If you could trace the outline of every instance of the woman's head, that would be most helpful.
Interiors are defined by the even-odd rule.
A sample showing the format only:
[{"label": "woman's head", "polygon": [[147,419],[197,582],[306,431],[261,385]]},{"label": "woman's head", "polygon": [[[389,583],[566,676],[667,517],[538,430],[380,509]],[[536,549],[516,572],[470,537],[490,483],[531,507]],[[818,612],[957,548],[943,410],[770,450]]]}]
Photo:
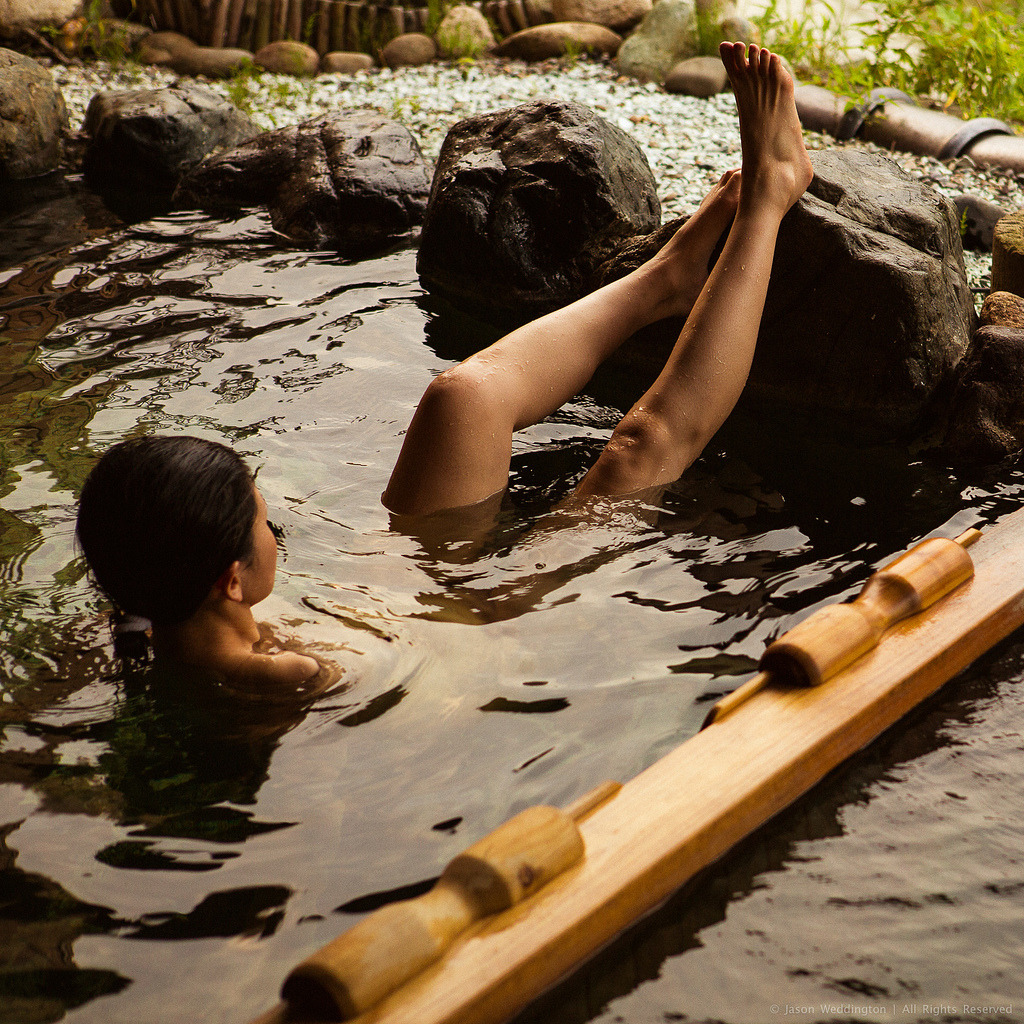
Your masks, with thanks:
[{"label": "woman's head", "polygon": [[158,626],[179,624],[193,615],[228,568],[237,561],[247,564],[254,558],[254,529],[258,508],[253,478],[242,459],[230,447],[190,436],[148,436],[121,441],[106,452],[89,475],[81,495],[76,534],[96,582],[121,611],[145,617]]}]

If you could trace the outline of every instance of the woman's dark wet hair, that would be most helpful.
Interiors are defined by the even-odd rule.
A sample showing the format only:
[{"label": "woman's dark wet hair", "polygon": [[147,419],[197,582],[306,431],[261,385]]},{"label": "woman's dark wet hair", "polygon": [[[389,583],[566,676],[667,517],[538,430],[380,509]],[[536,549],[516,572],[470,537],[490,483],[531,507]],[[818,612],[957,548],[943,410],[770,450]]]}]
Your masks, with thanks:
[{"label": "woman's dark wet hair", "polygon": [[225,445],[191,436],[150,436],[129,439],[111,447],[92,470],[82,490],[77,522],[77,538],[96,582],[121,613],[147,618],[155,625],[172,625],[185,621],[198,609],[224,571],[236,560],[247,562],[253,555],[253,526],[257,510],[253,478],[240,456]]}]

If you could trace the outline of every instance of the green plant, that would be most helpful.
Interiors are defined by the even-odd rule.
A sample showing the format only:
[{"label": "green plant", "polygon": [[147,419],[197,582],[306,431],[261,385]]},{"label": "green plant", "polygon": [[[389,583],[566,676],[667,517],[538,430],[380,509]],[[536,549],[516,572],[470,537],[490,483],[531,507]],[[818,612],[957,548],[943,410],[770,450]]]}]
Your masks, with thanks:
[{"label": "green plant", "polygon": [[231,76],[225,83],[225,90],[229,100],[241,111],[250,116],[254,109],[254,98],[261,71],[251,59],[245,58],[236,66]]},{"label": "green plant", "polygon": [[[889,86],[950,106],[957,105],[968,118],[983,114],[1014,120],[1024,120],[1024,40],[1021,33],[1023,19],[1020,0],[878,0],[875,18],[847,26],[843,11],[824,3],[825,15],[813,20],[806,12],[799,19],[780,16],[777,1],[773,0],[756,20],[766,44],[786,57],[802,77],[856,98],[874,87]],[[847,42],[851,29],[861,34],[856,53]]]},{"label": "green plant", "polygon": [[311,46],[315,37],[321,14],[314,12],[308,16],[303,26],[301,34],[301,41]]},{"label": "green plant", "polygon": [[131,56],[132,46],[128,30],[124,22],[111,20],[105,17],[104,6],[100,0],[90,0],[81,18],[70,20],[60,30],[54,26],[42,26],[40,34],[53,40],[67,53],[90,54],[113,65],[120,65]]},{"label": "green plant", "polygon": [[438,31],[435,35],[436,41],[442,54],[460,60],[468,59],[476,60],[486,51],[486,45],[483,39],[473,33],[464,25],[456,25],[452,27],[450,23],[443,31]]},{"label": "green plant", "polygon": [[567,61],[570,66],[575,65],[581,58],[584,52],[584,48],[580,42],[574,38],[570,37],[565,37],[562,42],[563,52],[563,58]]},{"label": "green plant", "polygon": [[812,18],[805,7],[800,17],[782,16],[777,0],[770,0],[763,13],[753,19],[760,30],[765,43],[782,56],[803,76],[824,83],[835,80],[850,63],[850,53],[846,40],[844,8],[841,4],[838,10],[825,0],[821,0],[815,9],[820,12],[816,18]]},{"label": "green plant", "polygon": [[1004,0],[981,7],[972,3],[954,3],[947,0],[885,0],[876,27],[865,36],[866,45],[875,56],[867,69],[877,82],[940,100],[946,107],[956,103],[969,118],[984,113],[1024,120],[1024,43],[1021,39],[1022,16],[1016,6]]},{"label": "green plant", "polygon": [[722,14],[722,7],[721,0],[714,0],[710,4],[701,3],[696,5],[696,25],[698,52],[705,55],[712,55],[717,53],[719,44],[722,40],[720,25]]},{"label": "green plant", "polygon": [[414,116],[422,110],[422,103],[419,97],[414,96],[401,97],[397,96],[393,98],[391,116],[396,120],[401,121],[404,115],[408,114]]},{"label": "green plant", "polygon": [[438,27],[453,4],[452,0],[427,0],[427,8],[428,14],[424,32],[432,37],[436,32]]}]

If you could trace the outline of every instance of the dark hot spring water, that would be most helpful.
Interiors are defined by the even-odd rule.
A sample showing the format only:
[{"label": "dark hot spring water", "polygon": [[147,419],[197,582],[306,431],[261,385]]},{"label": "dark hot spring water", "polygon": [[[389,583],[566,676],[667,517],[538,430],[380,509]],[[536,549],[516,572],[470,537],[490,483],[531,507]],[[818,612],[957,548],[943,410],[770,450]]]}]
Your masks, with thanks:
[{"label": "dark hot spring water", "polygon": [[[490,337],[423,295],[410,249],[358,263],[282,247],[260,215],[227,222],[187,213],[124,226],[72,189],[54,189],[3,215],[0,239],[0,579],[0,1022],[245,1021],[272,1004],[289,967],[383,902],[420,891],[457,852],[530,803],[565,803],[606,778],[626,780],[696,731],[712,699],[747,678],[766,642],[818,605],[853,595],[873,569],[925,535],[994,523],[1018,506],[1024,478],[1014,465],[965,476],[896,449],[858,450],[777,435],[771,424],[737,413],[692,470],[655,505],[613,504],[588,524],[567,524],[549,510],[580,476],[638,387],[625,373],[603,372],[577,401],[517,438],[509,501],[481,547],[462,542],[436,522],[413,530],[392,523],[379,501],[414,406],[430,377]],[[1024,829],[1020,813],[1024,767],[1024,639],[1013,636],[522,1016],[523,1023],[825,1020],[1024,1021]],[[144,670],[123,672],[112,653],[102,602],[90,588],[72,537],[77,494],[94,457],[120,437],[138,431],[195,433],[232,444],[251,464],[283,538],[277,590],[258,611],[282,637],[297,637],[344,670],[337,687],[308,704],[245,704]]]}]

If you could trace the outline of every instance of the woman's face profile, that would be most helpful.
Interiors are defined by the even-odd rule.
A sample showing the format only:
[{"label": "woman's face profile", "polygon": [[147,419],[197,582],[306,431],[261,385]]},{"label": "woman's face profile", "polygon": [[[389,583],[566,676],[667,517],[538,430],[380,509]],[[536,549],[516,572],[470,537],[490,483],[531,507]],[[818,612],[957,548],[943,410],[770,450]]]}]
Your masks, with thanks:
[{"label": "woman's face profile", "polygon": [[268,512],[266,503],[255,483],[254,488],[257,510],[253,525],[253,555],[249,563],[243,567],[242,574],[246,601],[251,605],[255,605],[269,596],[272,591],[276,574],[277,552],[277,541],[267,519]]}]

